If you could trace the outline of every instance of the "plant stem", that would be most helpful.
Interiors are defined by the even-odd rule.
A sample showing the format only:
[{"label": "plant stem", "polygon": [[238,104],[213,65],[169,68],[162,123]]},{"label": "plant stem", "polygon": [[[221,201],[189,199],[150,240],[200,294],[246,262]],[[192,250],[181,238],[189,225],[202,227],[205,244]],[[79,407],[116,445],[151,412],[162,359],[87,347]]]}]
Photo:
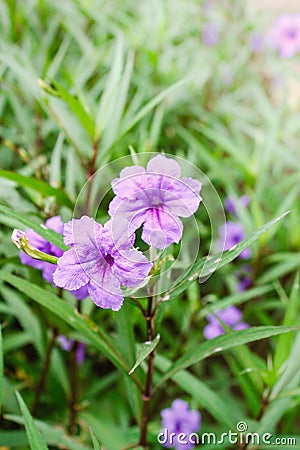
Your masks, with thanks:
[{"label": "plant stem", "polygon": [[[139,445],[146,449],[147,447],[147,431],[149,416],[149,406],[152,396],[152,387],[154,367],[155,349],[149,354],[148,361],[148,367],[144,391],[142,395],[143,404],[142,407],[142,416],[140,426],[140,434]],[[154,326],[153,297],[151,295],[148,299],[148,307],[145,316],[146,323],[147,329],[147,338],[149,342],[153,341],[155,333]]]},{"label": "plant stem", "polygon": [[35,394],[31,410],[32,415],[35,415],[38,409],[41,395],[44,389],[47,378],[48,373],[50,364],[51,356],[55,343],[58,333],[57,331],[54,327],[52,330],[52,336],[47,349],[45,360],[43,365],[38,383],[36,387]]},{"label": "plant stem", "polygon": [[96,170],[96,163],[99,145],[99,141],[95,140],[92,145],[92,155],[90,164],[88,169],[86,173],[87,179],[87,192],[86,199],[85,212],[88,216],[91,212],[91,201],[92,185],[93,175],[95,174]]}]

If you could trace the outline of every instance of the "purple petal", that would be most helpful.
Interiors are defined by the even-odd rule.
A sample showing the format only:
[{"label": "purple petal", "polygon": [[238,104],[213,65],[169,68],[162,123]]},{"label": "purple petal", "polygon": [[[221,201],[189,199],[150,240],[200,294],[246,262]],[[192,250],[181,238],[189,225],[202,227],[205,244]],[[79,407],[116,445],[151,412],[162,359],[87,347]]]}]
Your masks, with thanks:
[{"label": "purple petal", "polygon": [[249,328],[249,324],[245,322],[241,322],[239,323],[232,328],[235,330],[240,330],[244,329]]},{"label": "purple petal", "polygon": [[50,283],[53,284],[53,275],[57,267],[55,264],[44,262],[43,267],[42,266],[43,273],[42,274],[44,279]]},{"label": "purple petal", "polygon": [[120,197],[125,198],[130,196],[140,188],[140,184],[144,178],[145,170],[143,167],[136,165],[134,166],[127,167],[120,171],[120,177],[112,180],[111,184],[114,193]]},{"label": "purple petal", "polygon": [[168,212],[163,211],[162,209],[156,208],[148,209],[143,227],[142,238],[147,244],[152,246],[156,248],[163,249],[171,244],[175,242],[178,243],[182,236],[183,228],[182,222],[175,216],[171,216]]},{"label": "purple petal", "polygon": [[137,286],[143,282],[147,277],[152,266],[152,263],[140,252],[134,249],[127,251],[121,251],[115,254],[115,258],[113,267],[113,271],[116,276],[119,280],[122,285],[129,287]]},{"label": "purple petal", "polygon": [[55,285],[69,290],[76,290],[87,284],[89,281],[89,277],[84,269],[82,264],[79,261],[76,253],[74,249],[70,249],[64,253],[62,257],[58,260],[57,267],[53,275],[53,280]]},{"label": "purple petal", "polygon": [[169,175],[170,177],[179,178],[181,174],[181,169],[179,164],[174,159],[168,158],[162,155],[157,155],[150,160],[147,165],[147,172],[154,172],[158,174],[160,174]]},{"label": "purple petal", "polygon": [[84,363],[85,359],[85,344],[81,342],[79,342],[77,347],[76,358],[78,364],[81,365]]},{"label": "purple petal", "polygon": [[133,246],[135,239],[135,234],[130,229],[128,221],[122,216],[117,215],[104,224],[103,230],[103,235],[102,233],[103,240],[102,244],[105,249],[108,253],[112,252],[114,250],[125,250],[129,249]]},{"label": "purple petal", "polygon": [[76,251],[84,254],[88,251],[90,252],[92,248],[98,248],[98,242],[101,237],[102,231],[102,226],[93,219],[87,216],[83,216],[79,219],[74,219],[68,222],[64,226],[64,241],[66,245],[73,245],[76,247]]},{"label": "purple petal", "polygon": [[69,339],[64,335],[59,335],[57,339],[58,340],[60,344],[62,349],[66,351],[70,351],[72,348],[74,344],[74,339]]},{"label": "purple petal", "polygon": [[210,340],[224,333],[224,331],[222,327],[219,323],[210,323],[206,325],[203,330],[203,334],[206,339]]},{"label": "purple petal", "polygon": [[180,180],[176,180],[168,189],[168,191],[164,191],[164,205],[172,214],[183,217],[188,217],[195,213],[199,206],[201,199],[199,194],[201,187],[201,183],[198,181],[191,178],[183,178]]},{"label": "purple petal", "polygon": [[45,263],[44,261],[32,258],[26,254],[22,251],[20,251],[19,255],[20,261],[21,259],[22,264],[27,265],[40,270],[41,269],[42,269]]},{"label": "purple petal", "polygon": [[93,275],[90,282],[87,286],[89,294],[96,305],[102,308],[107,309],[111,309],[115,311],[119,310],[123,304],[124,296],[120,288],[120,283],[113,274],[110,266],[107,264],[101,267],[101,270],[96,270]]},{"label": "purple petal", "polygon": [[220,319],[222,321],[228,326],[230,327],[234,325],[240,321],[242,317],[242,313],[239,309],[232,305],[222,310],[218,311],[216,311],[216,314]]},{"label": "purple petal", "polygon": [[88,290],[86,286],[84,286],[80,288],[69,292],[78,300],[82,300],[89,296]]}]

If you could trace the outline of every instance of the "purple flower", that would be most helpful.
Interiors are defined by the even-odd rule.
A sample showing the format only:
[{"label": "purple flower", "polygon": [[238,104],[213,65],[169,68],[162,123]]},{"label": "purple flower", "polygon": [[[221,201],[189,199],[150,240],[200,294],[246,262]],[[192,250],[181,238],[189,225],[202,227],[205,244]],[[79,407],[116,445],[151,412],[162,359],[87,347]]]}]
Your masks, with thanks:
[{"label": "purple flower", "polygon": [[284,58],[290,58],[296,54],[300,48],[300,14],[292,15],[286,14],[279,17],[275,22],[271,30],[269,38],[272,46],[278,49],[280,56]]},{"label": "purple flower", "polygon": [[[29,228],[25,230],[26,237],[31,245],[41,251],[50,255],[58,257],[62,256],[63,252],[64,251],[57,247],[45,239],[33,230]],[[33,267],[42,271],[43,278],[50,283],[53,284],[53,275],[56,269],[56,265],[51,263],[36,259],[32,258],[26,254],[22,251],[20,251],[20,259],[23,264]],[[55,231],[58,233],[62,234],[63,230],[63,223],[60,216],[55,216],[48,219],[45,224],[46,227]],[[88,293],[86,288],[82,288],[72,292],[72,295],[81,300],[87,297]]]},{"label": "purple flower", "polygon": [[237,212],[237,208],[243,208],[248,206],[250,201],[248,196],[247,195],[243,195],[242,197],[236,198],[229,196],[225,199],[225,208],[227,212],[235,216],[236,216]]},{"label": "purple flower", "polygon": [[120,286],[132,287],[137,286],[143,282],[151,269],[152,265],[142,253],[132,248],[134,237],[124,234],[124,226],[118,222],[112,230],[112,221],[107,222],[104,227],[88,216],[84,216],[79,219],[74,219],[65,224],[63,232],[65,244],[71,247],[59,258],[53,278],[56,285],[72,291],[85,287],[96,305],[103,308],[107,308],[117,311],[122,305],[124,296]]},{"label": "purple flower", "polygon": [[215,23],[213,22],[209,22],[205,24],[202,32],[202,36],[204,43],[208,46],[212,47],[218,44],[219,40],[219,29]]},{"label": "purple flower", "polygon": [[[161,411],[162,423],[164,439],[164,442],[160,441],[164,447],[169,448],[173,447],[177,450],[191,450],[194,446],[189,438],[191,434],[197,432],[200,426],[201,420],[201,414],[195,410],[190,410],[188,403],[180,399],[175,399],[170,407]],[[182,432],[186,437],[179,436]],[[184,439],[186,443],[180,443]]]},{"label": "purple flower", "polygon": [[226,325],[234,330],[239,330],[244,329],[250,326],[245,322],[241,321],[242,317],[242,312],[234,306],[230,306],[222,310],[215,312],[215,315],[208,314],[207,318],[209,322],[205,327],[203,331],[204,337],[209,340],[214,338],[219,335],[224,334],[224,329],[222,325],[222,321]]},{"label": "purple flower", "polygon": [[[226,223],[222,225],[219,229],[219,233],[220,237],[218,243],[220,250],[228,250],[234,247],[239,243],[245,238],[245,233],[244,228],[242,224],[238,222],[227,221]],[[241,252],[238,257],[242,259],[247,259],[251,257],[251,249],[247,248]]]},{"label": "purple flower", "polygon": [[264,49],[264,40],[261,34],[257,33],[258,32],[253,32],[250,36],[250,41],[249,39],[251,51],[252,50],[255,53],[261,53]]},{"label": "purple flower", "polygon": [[[59,335],[57,339],[59,342],[62,349],[69,352],[71,351],[75,343],[75,340],[71,338],[69,339],[64,335]],[[81,365],[84,363],[85,357],[85,344],[82,342],[78,342],[77,346],[76,357],[78,364]]]},{"label": "purple flower", "polygon": [[240,270],[236,271],[235,275],[237,279],[237,289],[240,293],[246,290],[251,286],[252,282],[250,277],[252,273],[252,267],[246,264],[245,264],[241,266]]},{"label": "purple flower", "polygon": [[181,168],[175,160],[159,155],[154,157],[148,162],[146,170],[138,165],[125,168],[120,172],[120,178],[112,180],[112,188],[116,196],[109,205],[109,213],[116,223],[125,218],[128,224],[129,233],[132,233],[143,224],[142,239],[148,244],[160,249],[164,248],[174,242],[178,243],[182,236],[183,228],[182,221],[177,217],[188,217],[195,213],[201,200],[199,193],[201,186],[200,182],[191,178],[179,178],[181,174]]}]

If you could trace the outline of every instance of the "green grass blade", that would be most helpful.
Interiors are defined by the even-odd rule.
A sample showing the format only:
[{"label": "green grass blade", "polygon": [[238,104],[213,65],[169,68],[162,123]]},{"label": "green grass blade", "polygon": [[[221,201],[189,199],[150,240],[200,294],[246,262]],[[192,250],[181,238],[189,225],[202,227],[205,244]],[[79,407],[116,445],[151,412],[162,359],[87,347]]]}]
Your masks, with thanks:
[{"label": "green grass blade", "polygon": [[[63,236],[53,230],[44,227],[23,214],[15,211],[10,208],[0,204],[0,223],[1,221],[1,215],[6,219],[8,217],[13,220],[14,225],[12,226],[23,228],[31,228],[47,240],[63,250],[67,250],[68,248],[63,242]],[[6,223],[6,220],[3,221]]]},{"label": "green grass blade", "polygon": [[0,325],[0,413],[1,415],[2,404],[2,400],[3,376],[3,345],[2,336],[2,332],[1,323]]},{"label": "green grass blade", "polygon": [[115,349],[109,338],[96,324],[80,315],[68,304],[57,297],[57,296],[50,292],[45,293],[45,290],[21,278],[2,271],[0,273],[0,279],[7,282],[26,295],[55,314],[84,336],[91,344],[99,350],[117,367],[127,373],[131,369],[128,365]]},{"label": "green grass blade", "polygon": [[254,327],[242,330],[228,332],[213,339],[205,342],[197,347],[197,348],[187,352],[170,367],[158,383],[157,387],[162,385],[167,380],[180,371],[192,365],[213,355],[235,347],[262,339],[297,330],[297,327],[287,327],[264,326],[260,327]]},{"label": "green grass blade", "polygon": [[29,411],[20,394],[16,392],[17,399],[23,416],[25,421],[25,427],[29,443],[31,450],[49,450],[41,434],[35,425],[32,417],[29,412]]},{"label": "green grass blade", "polygon": [[57,200],[58,204],[65,206],[73,210],[74,206],[67,194],[60,189],[57,189],[46,183],[37,179],[31,177],[27,177],[11,171],[0,169],[0,177],[16,182],[20,186],[27,187],[34,190],[38,192],[42,195],[46,197],[53,196]]},{"label": "green grass blade", "polygon": [[233,248],[212,257],[208,257],[202,258],[193,266],[184,279],[180,281],[177,285],[165,293],[164,298],[165,300],[173,298],[184,292],[192,281],[200,277],[204,279],[216,270],[221,268],[235,259],[240,253],[254,242],[264,233],[289,213],[287,211],[285,214],[265,224],[257,230],[248,238],[242,241]]}]

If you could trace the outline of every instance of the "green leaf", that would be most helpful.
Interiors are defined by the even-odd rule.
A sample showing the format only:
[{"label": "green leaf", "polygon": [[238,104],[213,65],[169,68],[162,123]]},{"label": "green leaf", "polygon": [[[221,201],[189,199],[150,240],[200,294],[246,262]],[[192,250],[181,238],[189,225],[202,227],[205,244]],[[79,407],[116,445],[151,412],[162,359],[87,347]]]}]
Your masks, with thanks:
[{"label": "green leaf", "polygon": [[289,213],[287,212],[277,218],[267,223],[254,232],[250,237],[242,241],[231,249],[219,254],[202,258],[197,262],[193,266],[185,277],[179,283],[164,294],[163,300],[168,300],[176,297],[187,289],[190,283],[200,277],[204,279],[215,271],[221,268],[235,259],[240,253],[254,242],[264,233]]},{"label": "green leaf", "polygon": [[127,446],[130,442],[126,436],[125,437],[119,426],[111,422],[106,418],[104,419],[105,415],[101,415],[96,418],[92,415],[88,413],[83,413],[79,415],[93,430],[95,434],[105,448],[107,450],[111,450],[122,449]]},{"label": "green leaf", "polygon": [[21,278],[3,271],[0,271],[0,279],[9,283],[17,289],[25,294],[32,299],[52,312],[63,320],[76,330],[80,332],[88,341],[98,349],[118,368],[128,373],[130,369],[128,365],[120,355],[110,341],[109,337],[94,323],[90,319],[86,319],[77,312],[68,304],[49,291],[45,292],[45,290]]},{"label": "green leaf", "polygon": [[[291,326],[296,325],[297,321],[299,306],[299,273],[297,273],[295,277],[289,301],[288,302],[286,311],[282,325],[285,326]],[[282,365],[290,354],[291,348],[293,343],[294,335],[281,335],[278,339],[274,356],[274,371],[279,370]]]},{"label": "green leaf", "polygon": [[137,359],[134,365],[129,372],[130,375],[134,372],[136,368],[140,366],[141,364],[147,357],[156,347],[158,344],[160,339],[160,335],[158,334],[153,340],[152,342],[146,342],[142,344],[140,344],[137,348]]},{"label": "green leaf", "polygon": [[1,221],[1,213],[6,219],[7,217],[12,218],[16,228],[20,227],[25,228],[31,228],[47,240],[52,243],[56,246],[66,251],[68,248],[63,242],[63,238],[60,234],[55,232],[55,231],[45,227],[42,225],[37,223],[23,214],[15,211],[3,205],[0,205],[0,223]]},{"label": "green leaf", "polygon": [[254,327],[242,330],[228,332],[213,339],[205,342],[196,348],[189,351],[176,361],[160,380],[156,387],[157,388],[178,372],[210,356],[238,346],[262,339],[297,330],[297,327],[283,327],[267,326],[265,327]]},{"label": "green leaf", "polygon": [[48,184],[35,178],[27,177],[11,171],[0,169],[0,177],[16,182],[20,186],[27,187],[34,190],[38,192],[42,195],[46,197],[52,196],[56,198],[58,204],[65,206],[73,210],[74,206],[67,194],[60,189],[55,188]]},{"label": "green leaf", "polygon": [[95,130],[93,121],[91,117],[77,98],[73,96],[57,82],[53,81],[50,86],[45,80],[39,80],[40,86],[49,94],[55,97],[57,97],[63,100],[74,114],[91,139],[93,139]]},{"label": "green leaf", "polygon": [[92,440],[94,450],[101,450],[101,448],[99,442],[94,433],[92,429],[93,428],[90,428],[90,432]]},{"label": "green leaf", "polygon": [[37,429],[35,425],[32,417],[29,412],[29,411],[20,394],[16,392],[17,399],[23,416],[25,421],[25,427],[29,443],[31,450],[48,450],[48,448],[38,429]]},{"label": "green leaf", "polygon": [[[68,436],[64,430],[60,425],[56,426],[50,425],[40,420],[34,419],[34,424],[37,430],[42,433],[45,440],[49,446],[54,446],[58,448],[65,448],[69,450],[90,450],[90,447],[81,444],[73,438]],[[4,416],[6,420],[9,420],[19,424],[24,424],[24,419],[20,416],[15,415],[11,414],[7,414]],[[1,432],[0,443],[1,444],[2,433]]]},{"label": "green leaf", "polygon": [[2,400],[3,376],[3,349],[2,332],[2,328],[0,323],[0,415],[1,413],[2,404]]}]

